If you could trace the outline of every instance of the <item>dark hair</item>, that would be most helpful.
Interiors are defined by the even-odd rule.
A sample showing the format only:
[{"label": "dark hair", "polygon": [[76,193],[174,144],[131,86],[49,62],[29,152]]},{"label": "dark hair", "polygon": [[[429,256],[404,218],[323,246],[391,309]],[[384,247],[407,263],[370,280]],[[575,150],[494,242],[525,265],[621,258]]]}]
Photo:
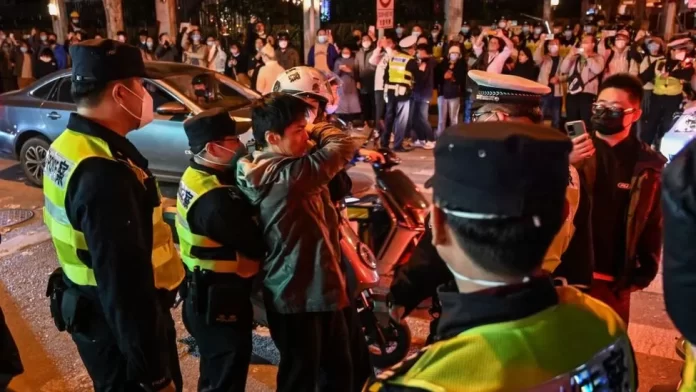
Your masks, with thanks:
[{"label": "dark hair", "polygon": [[71,88],[71,94],[74,101],[78,107],[90,108],[97,106],[100,102],[107,85],[102,83],[85,82],[87,83],[72,83]]},{"label": "dark hair", "polygon": [[599,88],[598,95],[604,90],[610,88],[616,88],[628,93],[630,101],[635,104],[641,106],[643,94],[643,86],[641,82],[637,77],[627,73],[618,73],[620,74],[615,74],[605,79]]},{"label": "dark hair", "polygon": [[304,117],[306,112],[311,107],[304,101],[291,95],[282,93],[271,93],[255,101],[252,106],[252,130],[254,138],[257,144],[262,147],[266,147],[265,133],[269,131],[283,136],[286,128],[296,121]]},{"label": "dark hair", "polygon": [[316,33],[318,35],[320,31],[324,31],[326,34],[326,29],[324,28],[319,28]]},{"label": "dark hair", "polygon": [[164,36],[168,36],[170,34],[166,33],[161,33],[160,35],[159,33],[158,40],[161,41]]},{"label": "dark hair", "polygon": [[428,44],[418,44],[416,48],[416,50],[422,50],[426,52],[427,53],[431,53],[430,49],[430,45]]},{"label": "dark hair", "polygon": [[41,50],[39,54],[39,57],[46,56],[50,57],[54,59],[55,58],[53,50],[49,48],[45,48]]},{"label": "dark hair", "polygon": [[288,32],[286,31],[282,31],[277,34],[277,39],[280,40],[289,40],[290,36]]},{"label": "dark hair", "polygon": [[145,37],[149,36],[148,31],[143,29],[139,31],[139,36],[147,36]]},{"label": "dark hair", "polygon": [[532,217],[488,220],[467,219],[446,215],[447,223],[454,233],[458,244],[475,263],[486,271],[496,274],[511,277],[517,277],[529,275],[539,268],[547,251],[563,222],[563,204],[565,200],[565,194],[559,188],[557,197],[552,197],[547,205],[548,209],[536,216],[541,224],[538,228],[535,221]]},{"label": "dark hair", "polygon": [[[534,60],[534,58],[533,56],[530,48],[526,46],[523,47],[518,50],[520,51],[518,52],[523,53],[527,56],[528,60],[528,61],[532,61],[533,64]],[[517,62],[519,63],[519,55],[518,58]]]}]

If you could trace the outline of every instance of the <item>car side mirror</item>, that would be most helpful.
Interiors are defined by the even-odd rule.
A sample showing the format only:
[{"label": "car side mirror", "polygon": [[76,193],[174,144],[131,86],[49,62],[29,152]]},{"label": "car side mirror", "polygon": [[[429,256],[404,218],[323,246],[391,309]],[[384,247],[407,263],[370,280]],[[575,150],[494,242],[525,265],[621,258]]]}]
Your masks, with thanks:
[{"label": "car side mirror", "polygon": [[188,114],[191,112],[187,107],[182,104],[178,102],[167,102],[157,108],[156,112],[161,115],[169,115]]}]

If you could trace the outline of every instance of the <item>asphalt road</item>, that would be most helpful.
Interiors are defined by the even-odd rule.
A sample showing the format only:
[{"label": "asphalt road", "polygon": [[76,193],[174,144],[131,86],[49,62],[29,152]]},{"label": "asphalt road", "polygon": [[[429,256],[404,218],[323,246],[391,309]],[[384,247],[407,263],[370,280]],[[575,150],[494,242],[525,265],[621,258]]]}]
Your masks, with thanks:
[{"label": "asphalt road", "polygon": [[[63,391],[91,391],[91,382],[68,335],[57,331],[50,317],[47,300],[44,295],[47,277],[57,266],[55,253],[40,219],[43,202],[41,190],[27,184],[15,161],[0,158],[0,215],[5,210],[27,209],[35,212],[35,216],[25,223],[7,228],[0,227],[3,241],[0,245],[0,303],[19,348],[26,369],[24,374],[13,381],[11,388],[16,391],[58,392]],[[661,275],[649,288],[633,295],[629,334],[638,359],[641,391],[649,391],[654,385],[677,385],[681,362],[675,353],[674,346],[678,335],[664,310]],[[278,357],[266,330],[258,329],[254,336],[254,355],[247,386],[247,391],[272,391],[275,387],[276,366]],[[432,153],[422,150],[400,155],[403,161],[401,167],[420,187],[433,172]],[[179,353],[187,391],[194,391],[198,373],[198,359],[191,355],[187,344],[179,342]],[[421,346],[427,334],[427,320],[413,316],[408,321],[414,331],[414,347]],[[363,180],[372,177],[370,166],[360,164],[350,171],[362,174]],[[188,335],[182,324],[179,309],[173,311],[180,339]],[[174,184],[161,186],[165,196],[171,197],[177,191]]]}]

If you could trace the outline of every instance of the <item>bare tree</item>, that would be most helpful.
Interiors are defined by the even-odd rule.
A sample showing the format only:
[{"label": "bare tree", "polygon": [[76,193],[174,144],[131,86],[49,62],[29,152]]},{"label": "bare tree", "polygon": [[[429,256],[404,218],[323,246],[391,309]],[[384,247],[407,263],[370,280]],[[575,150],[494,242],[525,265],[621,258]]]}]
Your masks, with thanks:
[{"label": "bare tree", "polygon": [[463,10],[464,0],[446,0],[445,11],[445,30],[447,34],[447,37],[458,34],[461,28],[463,20]]},{"label": "bare tree", "polygon": [[103,0],[107,25],[107,34],[108,38],[115,39],[118,32],[124,29],[123,13],[122,0]]},{"label": "bare tree", "polygon": [[65,40],[68,32],[68,17],[66,9],[65,0],[53,0],[53,4],[55,4],[59,15],[52,16],[52,27],[57,37],[58,43],[62,44]]}]

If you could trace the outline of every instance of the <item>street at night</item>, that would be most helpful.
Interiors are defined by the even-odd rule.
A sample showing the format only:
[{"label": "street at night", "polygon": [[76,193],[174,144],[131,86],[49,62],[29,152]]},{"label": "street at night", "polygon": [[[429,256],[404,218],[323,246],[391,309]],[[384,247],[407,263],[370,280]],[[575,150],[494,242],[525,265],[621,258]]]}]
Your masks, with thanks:
[{"label": "street at night", "polygon": [[[47,299],[44,295],[47,277],[58,265],[49,235],[41,221],[41,209],[44,201],[41,189],[27,184],[17,163],[9,159],[1,159],[0,166],[0,214],[6,214],[8,210],[25,209],[34,211],[34,217],[26,223],[1,229],[3,241],[0,245],[0,303],[24,361],[25,373],[14,380],[10,386],[17,391],[55,392],[64,391],[80,392],[92,390],[91,382],[68,335],[57,331],[50,316]],[[664,309],[661,274],[647,289],[632,295],[629,333],[639,366],[640,391],[649,391],[654,385],[677,385],[682,362],[675,353],[675,344],[679,334],[672,325]],[[274,391],[278,356],[267,330],[261,329],[254,334],[254,351],[247,384],[247,391]],[[177,329],[179,355],[185,382],[185,391],[194,391],[198,373],[198,359],[189,353],[189,346],[181,341],[189,336],[182,323],[180,308],[173,311]],[[400,155],[403,160],[401,167],[420,187],[433,173],[433,158],[431,152],[418,150]],[[422,346],[428,331],[425,310],[407,320],[413,332],[414,349]],[[372,178],[372,170],[367,164],[360,163],[352,170]],[[171,198],[176,192],[175,184],[162,184],[163,193]]]}]

